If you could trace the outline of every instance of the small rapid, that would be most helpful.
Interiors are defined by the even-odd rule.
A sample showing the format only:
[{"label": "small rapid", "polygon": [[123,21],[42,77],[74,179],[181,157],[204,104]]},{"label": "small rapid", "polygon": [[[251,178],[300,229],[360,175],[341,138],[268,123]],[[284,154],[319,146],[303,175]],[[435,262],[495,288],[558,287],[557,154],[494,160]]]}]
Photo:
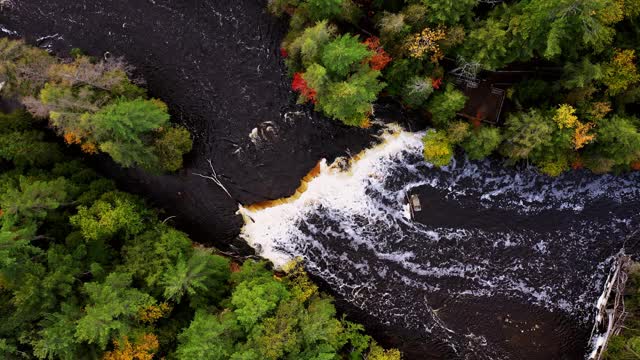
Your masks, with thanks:
[{"label": "small rapid", "polygon": [[[593,321],[595,304],[600,295],[614,255],[623,247],[625,237],[637,223],[640,177],[637,173],[620,176],[597,175],[581,172],[551,178],[540,175],[532,169],[513,169],[491,160],[476,162],[461,159],[439,170],[422,159],[422,133],[409,133],[391,125],[379,144],[349,159],[341,158],[330,164],[323,160],[304,180],[298,192],[291,198],[239,208],[246,222],[240,235],[262,256],[272,261],[278,267],[297,257],[302,258],[308,270],[328,284],[338,296],[387,325],[406,328],[441,346],[446,357],[491,359],[538,358],[547,350],[551,359],[562,354],[584,352],[587,341],[585,335]],[[413,219],[408,215],[406,200],[408,194],[419,195],[424,209]],[[553,336],[563,337],[555,347],[542,342]]]}]

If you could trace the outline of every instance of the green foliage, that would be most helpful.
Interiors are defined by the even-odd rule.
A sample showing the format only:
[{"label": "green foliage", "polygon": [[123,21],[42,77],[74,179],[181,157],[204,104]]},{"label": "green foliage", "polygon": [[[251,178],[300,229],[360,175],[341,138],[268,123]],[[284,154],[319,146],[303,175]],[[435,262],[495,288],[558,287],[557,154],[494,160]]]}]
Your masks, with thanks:
[{"label": "green foliage", "polygon": [[352,126],[363,126],[367,124],[367,116],[371,111],[372,106],[371,104],[376,98],[378,92],[385,86],[377,80],[379,72],[373,70],[354,74],[345,81],[331,83],[327,85],[326,94],[320,97],[317,106],[330,116]]},{"label": "green foliage", "polygon": [[329,80],[326,68],[316,63],[309,66],[303,76],[309,87],[313,89],[322,93],[326,92],[326,85]]},{"label": "green foliage", "polygon": [[32,221],[43,220],[47,215],[49,211],[56,209],[68,200],[68,195],[66,190],[68,182],[64,177],[49,181],[40,181],[22,176],[20,176],[17,187],[6,191],[0,195],[0,205],[4,212],[5,216],[13,217],[27,222]]},{"label": "green foliage", "polygon": [[235,342],[242,334],[233,315],[229,313],[225,313],[218,315],[209,314],[202,310],[198,310],[189,326],[178,337],[179,344],[177,348],[176,355],[178,359],[185,359],[222,360],[229,359],[234,352]]},{"label": "green foliage", "polygon": [[226,290],[224,285],[229,277],[229,261],[221,257],[212,255],[205,251],[201,250],[196,250],[187,261],[183,257],[179,257],[175,266],[170,266],[164,274],[160,284],[164,287],[164,298],[179,304],[184,295],[188,295],[191,299],[192,307],[200,307],[205,306],[211,300],[218,302]]},{"label": "green foliage", "polygon": [[501,150],[503,154],[512,159],[517,160],[529,158],[533,152],[541,151],[545,144],[550,142],[554,127],[550,119],[543,114],[536,110],[530,110],[529,112],[513,113],[508,116],[505,124],[504,137],[504,142]]},{"label": "green foliage", "polygon": [[74,58],[78,58],[84,56],[86,56],[85,55],[82,49],[75,47],[77,48],[72,48],[70,51],[70,55]]},{"label": "green foliage", "polygon": [[432,122],[437,127],[446,127],[448,123],[456,117],[456,113],[464,107],[467,99],[465,95],[460,91],[456,89],[451,85],[447,85],[445,91],[434,95],[428,103],[426,108],[432,113]]},{"label": "green foliage", "polygon": [[602,121],[597,128],[596,132],[597,134],[595,143],[590,147],[590,151],[595,151],[600,155],[612,161],[613,165],[628,166],[633,162],[640,160],[640,134],[637,127],[638,120],[634,118],[627,118],[619,116],[615,116],[610,119]]},{"label": "green foliage", "polygon": [[409,82],[422,68],[422,64],[414,59],[410,58],[408,59],[402,59],[394,61],[391,64],[388,68],[384,70],[384,76],[388,83],[387,90],[391,96],[400,96],[405,92],[406,86]]},{"label": "green foliage", "polygon": [[318,20],[329,19],[333,18],[337,16],[342,12],[343,8],[343,4],[346,0],[304,0],[304,5],[310,16],[314,20]]},{"label": "green foliage", "polygon": [[499,129],[494,127],[481,127],[473,132],[461,145],[471,160],[480,160],[490,155],[500,144],[502,140],[501,134]]},{"label": "green foliage", "polygon": [[[129,67],[120,59],[111,59],[97,62],[75,50],[73,62],[64,63],[41,50],[30,47],[21,42],[3,39],[0,43],[0,78],[5,79],[0,88],[5,95],[18,98],[30,113],[37,118],[48,118],[51,126],[69,144],[79,145],[83,152],[92,154],[102,151],[108,153],[116,162],[125,167],[139,166],[152,171],[174,171],[182,165],[182,155],[192,149],[189,135],[184,129],[170,127],[167,105],[157,100],[148,100],[145,91],[130,80],[127,73]],[[59,159],[59,151],[34,132],[15,131],[9,134],[5,129],[0,135],[0,157],[13,161],[19,166],[49,163]],[[0,122],[11,121],[16,119],[0,119]]]},{"label": "green foliage", "polygon": [[84,352],[81,345],[75,341],[75,334],[76,322],[82,315],[81,310],[69,304],[63,304],[62,308],[62,312],[58,312],[45,316],[40,323],[41,328],[38,332],[37,338],[33,343],[34,355],[40,359],[53,359],[57,358],[61,359],[70,360],[77,358],[78,355]]},{"label": "green foliage", "polygon": [[[159,221],[154,212],[135,196],[114,190],[113,183],[98,176],[79,161],[70,161],[63,156],[61,163],[16,167],[14,161],[6,160],[0,173],[0,336],[0,357],[10,359],[103,359],[152,357],[222,359],[332,359],[358,356],[365,353],[370,340],[359,326],[339,320],[330,298],[318,292],[300,266],[290,269],[290,276],[277,277],[262,263],[247,261],[232,275],[229,260],[193,244],[186,235]],[[6,121],[0,133],[29,132],[41,133],[31,121]]]},{"label": "green foliage", "polygon": [[372,103],[385,85],[377,79],[381,72],[372,70],[367,61],[375,54],[365,44],[360,42],[357,36],[347,34],[335,37],[335,29],[324,20],[306,29],[292,40],[284,42],[289,55],[287,61],[290,71],[296,72],[293,85],[294,90],[304,92],[300,97],[300,102],[313,101],[317,109],[322,111],[329,116],[351,126],[367,126]]},{"label": "green foliage", "polygon": [[[274,278],[262,263],[247,261],[240,271],[232,275],[232,282],[235,286],[231,299],[232,308],[217,314],[197,312],[192,324],[179,335],[179,345],[176,353],[179,359],[197,358],[216,359],[328,359],[345,358],[341,353],[355,359],[361,357],[369,346],[370,338],[362,333],[362,326],[336,318],[336,310],[330,299],[317,292],[317,287],[309,285],[309,280],[299,265],[291,267],[289,275],[284,278]],[[346,348],[350,348],[350,353],[341,352]],[[252,313],[248,309],[258,310]]]},{"label": "green foliage", "polygon": [[285,43],[288,54],[287,64],[292,72],[298,71],[320,61],[321,54],[324,47],[333,37],[336,31],[334,27],[329,25],[327,21],[320,21],[313,26],[305,29],[302,33],[289,43]]},{"label": "green foliage", "polygon": [[386,350],[380,346],[374,341],[371,346],[371,349],[367,357],[368,360],[401,360],[401,353],[396,349]]},{"label": "green foliage", "polygon": [[462,20],[471,16],[472,10],[475,6],[477,2],[474,0],[422,0],[422,2],[428,9],[426,13],[427,18],[431,23],[438,24],[450,25],[458,23]]},{"label": "green foliage", "polygon": [[345,34],[328,43],[323,49],[321,57],[322,63],[332,75],[341,78],[347,76],[350,72],[354,71],[362,60],[372,55],[371,51],[363,43],[359,42],[358,37],[347,34]]},{"label": "green foliage", "polygon": [[462,51],[465,57],[478,62],[488,69],[497,69],[502,67],[512,60],[513,53],[509,47],[508,24],[495,19],[489,18],[479,27],[472,30],[467,37]]},{"label": "green foliage", "polygon": [[27,131],[23,132],[16,132],[4,134],[0,134],[0,158],[11,161],[18,167],[29,166],[40,166],[54,163],[62,158],[62,156],[58,145],[44,140],[44,134],[36,131]]},{"label": "green foliage", "polygon": [[[381,96],[392,96],[410,108],[429,111],[435,129],[446,131],[426,137],[437,151],[426,156],[437,164],[447,164],[456,145],[461,145],[473,159],[485,157],[498,147],[509,163],[524,161],[535,164],[544,174],[558,175],[572,166],[576,169],[585,166],[596,172],[637,169],[640,163],[633,149],[633,132],[626,126],[620,126],[622,145],[614,146],[607,128],[597,130],[613,114],[626,118],[640,99],[640,74],[637,69],[635,53],[640,32],[635,20],[638,0],[518,0],[490,6],[476,6],[478,1],[427,0],[358,2],[363,11],[359,19],[350,18],[348,22],[362,25],[374,22],[379,34],[370,34],[367,44],[377,44],[366,50],[350,33],[343,34],[327,22],[314,23],[306,1],[273,0],[292,14],[291,30],[285,42],[289,55],[287,65],[292,73],[297,73],[294,89],[301,92],[300,102],[312,101],[318,110],[349,125],[367,126],[371,104],[382,89],[383,80],[387,85]],[[472,132],[461,122],[450,124],[466,104],[466,97],[450,84],[440,84],[445,78],[445,69],[437,62],[455,59],[458,70],[464,72],[464,76],[493,81],[485,70],[505,69],[516,82],[506,93],[511,105],[500,112],[506,117],[503,141],[497,129],[482,129]],[[381,43],[392,62],[382,70],[381,80],[372,75],[354,80],[372,68],[366,64],[382,49],[377,45]],[[552,110],[562,105],[573,110],[566,125],[554,121]],[[344,29],[345,14],[328,16]],[[484,101],[479,98],[472,101],[474,105]]]},{"label": "green foliage", "polygon": [[109,341],[115,336],[127,334],[139,310],[144,307],[154,303],[154,299],[147,294],[131,287],[131,275],[124,273],[111,273],[106,279],[104,283],[85,283],[84,288],[88,296],[88,304],[85,310],[85,315],[78,320],[75,335],[78,340],[96,345],[104,350]]},{"label": "green foliage", "polygon": [[137,235],[126,242],[122,248],[122,254],[124,262],[124,269],[133,274],[134,278],[142,281],[145,285],[145,287],[153,291],[160,282],[162,276],[168,272],[170,268],[177,264],[178,260],[189,256],[191,252],[191,242],[187,235],[181,232],[171,228],[163,226],[159,226]]},{"label": "green foliage", "polygon": [[154,141],[154,153],[159,162],[161,168],[166,171],[171,172],[179,170],[183,164],[183,155],[191,151],[193,143],[191,139],[190,134],[184,127],[169,127],[162,130],[160,136]]},{"label": "green foliage", "polygon": [[120,192],[111,192],[105,194],[90,207],[80,206],[77,213],[70,218],[70,223],[80,229],[83,236],[87,241],[107,240],[119,234],[127,237],[139,234],[144,230],[144,217],[149,215],[149,211],[145,209],[140,201],[128,194]]},{"label": "green foliage", "polygon": [[603,76],[602,70],[600,64],[593,64],[588,58],[584,58],[580,63],[568,63],[564,68],[564,76],[563,87],[569,89],[586,87],[596,81],[600,80]]},{"label": "green foliage", "polygon": [[524,47],[529,50],[531,55],[537,52],[547,58],[553,58],[578,46],[589,48],[597,52],[604,50],[612,41],[615,32],[610,25],[621,20],[618,5],[612,0],[579,1],[565,0],[558,1],[552,0],[536,0],[528,2],[522,2],[520,8],[522,12],[512,19],[513,24],[517,24],[514,31],[516,37],[525,41]]},{"label": "green foliage", "polygon": [[31,166],[42,166],[54,163],[61,160],[62,156],[61,152],[57,144],[50,142],[44,140],[45,136],[42,132],[31,130],[30,129],[34,121],[29,114],[23,111],[16,111],[10,114],[0,113],[0,158],[12,162],[18,167]]},{"label": "green foliage", "polygon": [[635,52],[632,50],[623,50],[617,52],[611,61],[604,65],[604,69],[603,83],[608,87],[607,92],[612,95],[617,95],[622,93],[632,85],[640,82],[640,75],[638,72],[635,62]]},{"label": "green foliage", "polygon": [[460,121],[456,121],[451,123],[447,129],[447,136],[450,142],[456,145],[461,143],[469,137],[471,133],[470,131],[471,125],[467,122]]},{"label": "green foliage", "polygon": [[231,300],[238,322],[247,331],[251,330],[259,321],[276,308],[280,301],[287,298],[289,294],[284,285],[274,279],[259,278],[254,280],[241,282],[234,290]]},{"label": "green foliage", "polygon": [[414,77],[406,84],[403,90],[402,97],[403,102],[412,107],[420,107],[425,104],[428,99],[434,91],[432,84],[432,80],[430,78]]},{"label": "green foliage", "polygon": [[426,161],[430,162],[439,167],[448,165],[453,157],[453,146],[449,140],[445,131],[441,130],[435,131],[428,131],[423,138],[424,151],[423,152]]},{"label": "green foliage", "polygon": [[152,101],[140,99],[132,100],[121,99],[105,107],[90,117],[95,138],[100,144],[100,149],[108,154],[117,162],[126,168],[137,164],[150,169],[159,167],[158,160],[151,148],[144,143],[144,138],[153,136],[150,132],[168,125],[169,117],[165,110]]}]

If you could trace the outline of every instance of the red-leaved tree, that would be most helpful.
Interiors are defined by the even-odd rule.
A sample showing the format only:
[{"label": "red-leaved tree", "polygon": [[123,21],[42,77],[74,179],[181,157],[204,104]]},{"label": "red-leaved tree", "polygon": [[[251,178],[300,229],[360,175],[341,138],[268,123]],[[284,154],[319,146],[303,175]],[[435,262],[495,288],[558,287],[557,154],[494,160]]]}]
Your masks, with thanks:
[{"label": "red-leaved tree", "polygon": [[374,51],[375,53],[369,60],[370,67],[374,70],[378,70],[379,71],[385,68],[392,60],[391,56],[386,53],[380,44],[380,41],[378,37],[373,36],[366,39],[364,43],[369,49]]},{"label": "red-leaved tree", "polygon": [[291,86],[293,90],[299,92],[303,98],[307,101],[312,101],[315,105],[316,101],[316,97],[317,93],[314,89],[309,87],[306,81],[303,77],[302,73],[299,72],[294,74],[293,80]]},{"label": "red-leaved tree", "polygon": [[432,79],[432,85],[433,89],[439,89],[442,83],[442,78],[438,78],[436,79]]}]

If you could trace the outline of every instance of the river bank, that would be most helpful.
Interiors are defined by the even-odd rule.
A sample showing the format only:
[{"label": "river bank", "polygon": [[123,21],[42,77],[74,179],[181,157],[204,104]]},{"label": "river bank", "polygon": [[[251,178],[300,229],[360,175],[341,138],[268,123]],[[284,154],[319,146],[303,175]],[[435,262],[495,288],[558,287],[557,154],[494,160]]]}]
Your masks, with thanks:
[{"label": "river bank", "polygon": [[[89,1],[74,2],[37,0],[26,2],[12,2],[3,8],[0,17],[6,35],[23,38],[29,42],[64,56],[73,48],[79,48],[92,56],[121,56],[136,67],[136,73],[146,80],[150,95],[167,101],[174,121],[188,128],[194,137],[193,151],[185,160],[185,168],[174,175],[152,176],[136,170],[123,170],[106,158],[92,159],[99,169],[129,191],[143,195],[162,208],[182,227],[205,243],[225,247],[237,236],[242,220],[234,214],[238,203],[249,204],[290,195],[299,185],[300,178],[312,168],[319,158],[344,155],[346,151],[358,152],[370,142],[372,131],[347,128],[322,118],[295,104],[279,51],[279,41],[285,26],[265,13],[266,1],[216,2],[208,1],[179,4],[169,1],[151,0],[93,2]],[[210,173],[207,160],[211,160],[233,200],[211,182],[194,175]],[[251,137],[252,131],[263,135]]]},{"label": "river bank", "polygon": [[[499,162],[460,162],[443,172],[425,165],[415,140],[408,137],[410,152],[382,163],[385,167],[362,170],[367,182],[353,184],[364,193],[351,204],[365,204],[348,213],[341,205],[348,197],[341,186],[329,188],[335,196],[342,194],[342,203],[331,203],[331,196],[318,202],[325,208],[299,207],[295,217],[276,218],[283,232],[275,236],[261,228],[255,233],[284,250],[284,256],[304,256],[317,280],[338,296],[338,305],[384,339],[387,344],[401,347],[407,359],[460,357],[477,358],[581,358],[586,346],[591,308],[606,271],[606,260],[618,250],[640,204],[633,199],[637,178],[600,177],[579,172],[554,180],[520,169],[503,169]],[[237,236],[244,222],[236,213],[238,203],[251,204],[289,196],[320,159],[355,154],[374,141],[375,128],[365,130],[344,127],[296,105],[278,48],[285,26],[267,14],[264,1],[191,1],[181,4],[157,0],[78,2],[31,0],[1,10],[0,22],[8,35],[19,37],[63,55],[76,46],[94,56],[124,56],[146,80],[150,94],[168,102],[174,121],[186,126],[194,136],[194,148],[183,169],[176,175],[151,176],[135,170],[123,170],[104,158],[93,159],[94,164],[124,189],[146,196],[199,242],[224,248]],[[424,199],[425,209],[415,224],[402,217],[400,194],[407,189]],[[209,159],[233,198],[211,182],[193,174],[209,174]],[[444,328],[434,322],[434,311],[445,324]],[[561,309],[567,301],[573,310]],[[492,281],[504,288],[494,290]],[[393,119],[394,109],[384,116]]]}]

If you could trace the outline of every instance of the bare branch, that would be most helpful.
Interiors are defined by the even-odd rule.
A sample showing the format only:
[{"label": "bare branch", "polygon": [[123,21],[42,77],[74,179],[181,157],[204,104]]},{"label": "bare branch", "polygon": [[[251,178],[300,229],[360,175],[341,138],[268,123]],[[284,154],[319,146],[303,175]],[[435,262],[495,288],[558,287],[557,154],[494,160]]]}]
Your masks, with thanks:
[{"label": "bare branch", "polygon": [[212,181],[218,186],[232,199],[234,199],[233,198],[229,192],[219,179],[218,175],[215,170],[210,159],[206,160],[208,161],[211,171],[211,175],[205,175],[197,173],[192,174]]},{"label": "bare branch", "polygon": [[482,69],[482,65],[478,62],[472,61],[468,61],[461,56],[458,56],[457,61],[457,67],[449,72],[457,77],[459,81],[465,84],[469,87],[477,87],[478,81],[478,74]]}]

